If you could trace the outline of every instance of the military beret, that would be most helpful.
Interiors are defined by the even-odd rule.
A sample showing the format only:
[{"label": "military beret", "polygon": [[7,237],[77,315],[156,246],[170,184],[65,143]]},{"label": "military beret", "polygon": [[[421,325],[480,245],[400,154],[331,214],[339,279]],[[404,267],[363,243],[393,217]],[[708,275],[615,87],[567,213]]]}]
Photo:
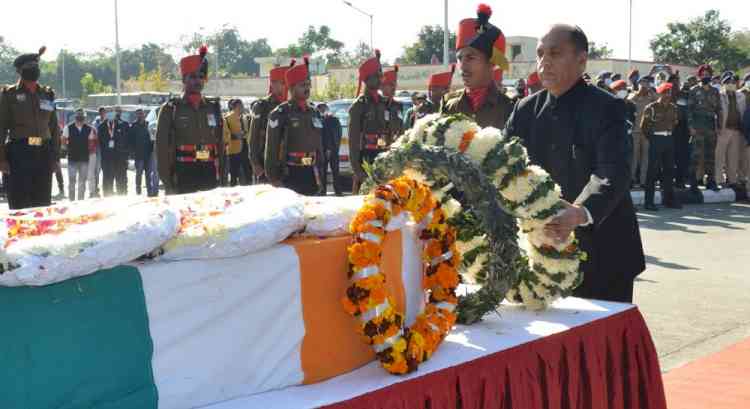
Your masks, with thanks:
[{"label": "military beret", "polygon": [[46,46],[42,46],[37,53],[31,53],[23,54],[17,57],[14,61],[13,65],[17,69],[26,64],[30,62],[39,62],[41,57],[46,50]]}]

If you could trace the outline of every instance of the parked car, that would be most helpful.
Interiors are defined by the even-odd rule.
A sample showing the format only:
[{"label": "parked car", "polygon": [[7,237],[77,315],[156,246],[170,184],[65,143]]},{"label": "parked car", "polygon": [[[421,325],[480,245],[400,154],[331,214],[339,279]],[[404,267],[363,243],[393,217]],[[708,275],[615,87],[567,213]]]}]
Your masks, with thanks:
[{"label": "parked car", "polygon": [[[340,160],[340,167],[341,175],[347,177],[351,177],[353,173],[350,161],[349,140],[348,130],[349,120],[349,109],[355,99],[342,99],[329,102],[327,104],[331,113],[337,117],[341,123],[342,127],[342,139],[339,152]],[[412,101],[410,97],[396,97],[395,99],[403,105],[402,118],[405,118],[407,112],[413,105]]]}]

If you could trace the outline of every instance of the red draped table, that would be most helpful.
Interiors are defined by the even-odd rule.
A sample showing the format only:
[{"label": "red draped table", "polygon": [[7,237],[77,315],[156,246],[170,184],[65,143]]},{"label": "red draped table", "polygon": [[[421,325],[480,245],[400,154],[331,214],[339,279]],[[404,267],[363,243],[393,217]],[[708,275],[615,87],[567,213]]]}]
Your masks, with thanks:
[{"label": "red draped table", "polygon": [[490,315],[481,323],[469,327],[457,326],[431,360],[421,366],[418,372],[402,377],[389,376],[374,362],[353,372],[316,384],[268,392],[210,406],[211,409],[284,408],[310,408],[314,407],[372,409],[452,409],[458,407],[465,409],[568,409],[665,409],[666,405],[659,364],[649,331],[638,309],[633,305],[569,298],[558,302],[550,309],[539,314],[504,304],[499,310],[500,316]]}]

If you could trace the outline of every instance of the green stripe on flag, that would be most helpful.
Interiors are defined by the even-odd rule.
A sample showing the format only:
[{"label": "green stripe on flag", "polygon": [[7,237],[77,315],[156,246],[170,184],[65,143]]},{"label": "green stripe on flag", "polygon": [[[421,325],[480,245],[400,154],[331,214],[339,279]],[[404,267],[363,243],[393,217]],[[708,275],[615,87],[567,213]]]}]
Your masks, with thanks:
[{"label": "green stripe on flag", "polygon": [[158,399],[151,366],[153,351],[141,278],[137,267],[122,266],[91,275],[44,287],[0,288],[0,409],[93,409],[156,409]]}]

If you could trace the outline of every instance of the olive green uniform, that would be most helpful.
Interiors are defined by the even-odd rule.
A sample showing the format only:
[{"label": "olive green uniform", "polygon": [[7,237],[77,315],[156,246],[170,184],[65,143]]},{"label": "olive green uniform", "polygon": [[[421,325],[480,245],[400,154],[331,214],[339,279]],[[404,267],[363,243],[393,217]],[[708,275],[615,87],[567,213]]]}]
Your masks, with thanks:
[{"label": "olive green uniform", "polygon": [[673,132],[679,121],[679,115],[677,106],[671,103],[664,103],[657,101],[646,106],[643,113],[639,128],[649,141],[649,158],[645,190],[645,201],[647,205],[654,205],[654,199],[656,178],[661,168],[661,185],[663,193],[663,203],[668,204],[675,204],[675,199],[673,187],[675,148],[675,141]]},{"label": "olive green uniform", "polygon": [[394,99],[388,99],[386,102],[386,108],[385,113],[387,140],[394,141],[400,136],[403,130],[403,105]]},{"label": "olive green uniform", "polygon": [[505,124],[513,109],[512,101],[504,94],[500,93],[494,85],[490,87],[482,106],[476,111],[472,108],[465,90],[454,91],[445,95],[441,103],[440,112],[443,114],[451,114],[462,113],[474,119],[480,127],[494,127],[501,130],[505,128]]},{"label": "olive green uniform", "polygon": [[692,151],[691,160],[693,175],[700,182],[705,174],[709,174],[709,180],[714,180],[715,153],[717,138],[717,122],[721,115],[721,105],[718,91],[711,86],[706,91],[700,83],[691,89],[688,100],[688,126],[696,131],[691,136]]},{"label": "olive green uniform", "polygon": [[269,115],[280,103],[276,97],[271,94],[254,102],[251,108],[250,139],[250,159],[257,181],[263,183],[268,181],[264,168],[264,161],[267,128]]},{"label": "olive green uniform", "polygon": [[159,114],[156,135],[156,145],[159,174],[166,187],[167,194],[182,194],[215,189],[219,184],[220,170],[225,159],[223,133],[223,122],[218,99],[202,98],[197,108],[181,97],[174,98],[163,105]]},{"label": "olive green uniform", "polygon": [[10,209],[19,209],[31,207],[47,206],[51,205],[51,192],[52,174],[58,165],[60,144],[60,129],[58,125],[54,102],[54,91],[49,87],[38,85],[35,93],[31,92],[20,82],[3,88],[0,97],[0,162],[7,162],[10,170],[6,179],[7,183],[6,190]]},{"label": "olive green uniform", "polygon": [[350,161],[354,174],[355,179],[353,188],[354,194],[358,192],[359,184],[365,179],[365,173],[362,166],[363,162],[373,163],[378,154],[387,149],[393,141],[393,137],[389,134],[388,125],[390,121],[386,121],[386,113],[387,109],[384,98],[373,99],[368,93],[360,96],[354,101],[349,110],[349,126],[348,130],[349,138]]},{"label": "olive green uniform", "polygon": [[264,160],[265,172],[269,180],[273,185],[286,187],[304,195],[315,195],[320,189],[320,183],[317,163],[322,153],[322,133],[323,121],[321,115],[312,104],[307,103],[304,110],[296,103],[287,101],[279,105],[269,114],[267,127]]}]

